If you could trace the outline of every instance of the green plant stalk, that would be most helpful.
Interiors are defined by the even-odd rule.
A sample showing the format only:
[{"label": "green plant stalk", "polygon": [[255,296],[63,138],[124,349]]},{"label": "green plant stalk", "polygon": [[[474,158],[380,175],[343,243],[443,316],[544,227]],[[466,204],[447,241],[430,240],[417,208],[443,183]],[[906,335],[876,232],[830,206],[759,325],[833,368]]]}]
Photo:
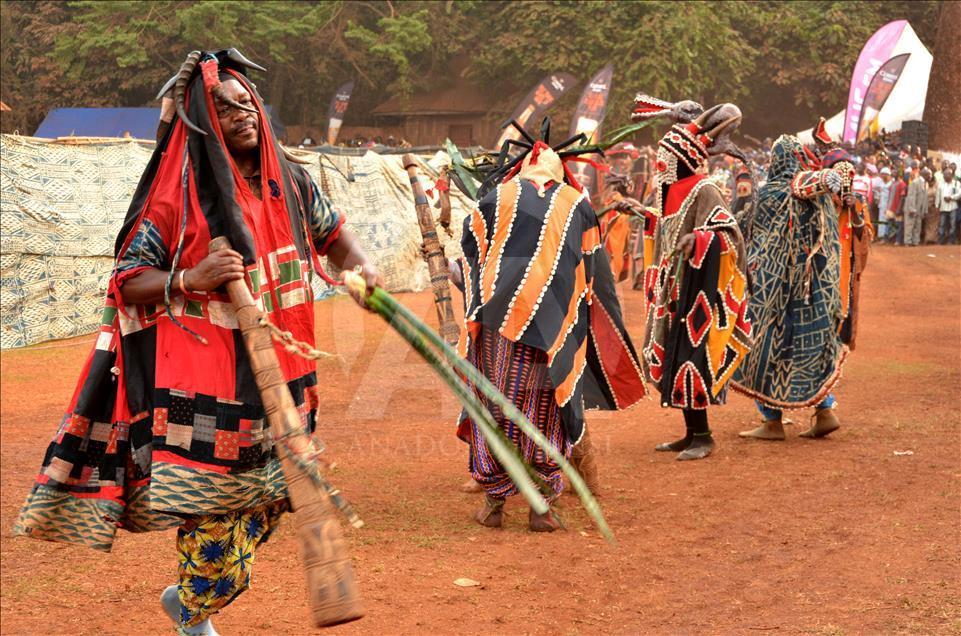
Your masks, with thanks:
[{"label": "green plant stalk", "polygon": [[579,146],[571,148],[570,150],[591,150],[595,152],[604,151],[615,145],[624,139],[645,128],[655,123],[654,120],[647,120],[619,128],[611,132],[610,136],[604,140],[596,144],[585,146]]},{"label": "green plant stalk", "polygon": [[391,312],[399,315],[416,327],[419,332],[436,348],[440,350],[447,359],[448,363],[481,390],[487,398],[500,407],[505,416],[517,424],[525,434],[529,437],[552,459],[558,464],[580,498],[585,508],[596,524],[600,532],[609,542],[615,543],[613,534],[606,522],[602,510],[586,484],[564,455],[554,447],[540,431],[508,400],[472,365],[457,354],[449,345],[403,305],[381,288],[376,288],[367,300],[386,306]]},{"label": "green plant stalk", "polygon": [[476,200],[477,196],[477,185],[472,174],[466,165],[462,154],[455,144],[449,139],[445,139],[446,150],[450,158],[452,167],[468,191],[471,198]]},{"label": "green plant stalk", "polygon": [[[544,498],[550,489],[532,466],[521,458],[519,451],[493,419],[488,409],[464,383],[452,368],[448,365],[431,349],[421,342],[414,347],[428,361],[461,401],[471,418],[480,425],[479,428],[491,450],[508,472],[520,491],[539,514],[544,514],[549,507]],[[514,475],[523,470],[529,479],[519,481]],[[528,488],[528,481],[534,485],[533,489]]]},{"label": "green plant stalk", "polygon": [[[449,366],[445,365],[442,359],[428,347],[419,331],[418,325],[405,324],[405,320],[397,320],[396,311],[385,299],[390,297],[385,293],[376,296],[377,289],[374,294],[367,297],[367,304],[384,318],[419,354],[427,360],[438,375],[445,381],[462,403],[470,416],[476,422],[490,449],[535,512],[543,515],[549,510],[549,506],[528,473],[534,470],[519,458],[516,447],[506,437],[494,421],[486,408]],[[400,305],[395,300],[394,307]]]},{"label": "green plant stalk", "polygon": [[[534,467],[524,460],[516,446],[495,421],[488,408],[465,382],[462,378],[437,352],[424,342],[424,333],[434,333],[429,327],[421,322],[411,323],[389,306],[381,305],[377,310],[400,335],[433,367],[435,371],[449,386],[474,419],[492,435],[498,436],[503,446],[520,464],[526,471],[543,496],[547,498],[554,494],[552,489]],[[388,295],[399,308],[404,306]],[[382,298],[374,302],[383,302]]]}]

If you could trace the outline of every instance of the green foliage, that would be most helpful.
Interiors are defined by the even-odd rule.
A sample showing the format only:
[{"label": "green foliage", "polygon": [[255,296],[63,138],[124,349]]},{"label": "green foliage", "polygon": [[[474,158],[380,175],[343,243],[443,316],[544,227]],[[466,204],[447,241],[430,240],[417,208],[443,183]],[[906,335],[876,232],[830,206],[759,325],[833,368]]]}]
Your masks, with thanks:
[{"label": "green foliage", "polygon": [[[438,87],[464,73],[501,98],[496,116],[506,115],[531,85],[550,71],[569,71],[584,81],[610,60],[615,68],[608,126],[623,123],[635,91],[670,99],[692,98],[704,102],[737,101],[746,114],[744,129],[769,133],[811,124],[818,115],[830,115],[844,106],[852,64],[865,40],[885,22],[906,17],[927,44],[933,43],[941,2],[852,0],[686,2],[570,1],[537,2],[473,1],[277,1],[256,3],[233,0],[75,1],[70,2],[5,0],[0,17],[2,32],[0,83],[3,99],[16,110],[4,116],[4,127],[32,131],[47,110],[58,106],[149,105],[158,87],[175,72],[188,50],[235,47],[270,70],[265,78],[255,78],[267,100],[277,106],[284,121],[322,128],[327,102],[338,85],[351,78],[357,80],[350,118],[362,123],[371,109],[392,96]],[[553,116],[565,123],[579,91],[573,91],[554,107]]]},{"label": "green foliage", "polygon": [[395,78],[387,87],[388,92],[408,95],[412,88],[411,78],[412,72],[410,57],[427,50],[431,43],[428,21],[430,13],[425,9],[410,14],[387,17],[377,20],[378,32],[355,23],[350,22],[345,33],[346,37],[364,47],[373,59],[389,64],[395,72]]}]

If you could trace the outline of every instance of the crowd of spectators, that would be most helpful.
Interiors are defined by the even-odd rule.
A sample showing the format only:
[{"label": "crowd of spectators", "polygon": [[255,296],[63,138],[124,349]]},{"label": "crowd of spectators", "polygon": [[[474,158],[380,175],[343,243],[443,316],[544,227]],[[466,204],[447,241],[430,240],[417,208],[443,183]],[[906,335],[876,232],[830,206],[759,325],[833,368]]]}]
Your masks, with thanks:
[{"label": "crowd of spectators", "polygon": [[[899,143],[897,133],[854,145],[848,144],[842,146],[852,158],[856,168],[853,191],[868,206],[875,229],[875,241],[892,245],[915,246],[925,244],[961,244],[961,175],[956,162],[929,156],[918,147]],[[771,139],[766,139],[759,146],[743,149],[755,171],[755,181],[759,186],[764,183],[770,156]],[[721,179],[733,183],[737,168],[734,161],[718,158],[711,172],[722,172]]]},{"label": "crowd of spectators", "polygon": [[[405,138],[397,139],[393,135],[389,135],[385,138],[379,135],[369,138],[361,135],[357,135],[349,139],[341,140],[337,145],[342,147],[355,148],[375,148],[380,147],[406,149],[413,147]],[[317,146],[319,142],[309,135],[303,138],[299,144],[299,147],[304,148]]]},{"label": "crowd of spectators", "polygon": [[[875,230],[875,241],[895,245],[914,246],[924,244],[961,244],[961,175],[956,162],[940,160],[926,154],[918,147],[900,143],[898,133],[885,133],[880,137],[854,145],[846,144],[842,146],[852,158],[856,168],[853,191],[869,207]],[[629,142],[622,142],[607,152],[606,161],[614,173],[632,176],[634,195],[643,200],[649,189],[650,168],[656,151],[653,146],[635,146]],[[744,172],[742,163],[729,157],[715,157],[708,169],[726,191],[733,204],[738,198],[737,174]],[[742,148],[754,173],[754,184],[759,188],[765,181],[773,139],[760,140],[747,137],[753,146],[744,144]],[[341,142],[341,146],[360,148],[410,148],[408,141],[391,136],[367,138],[358,136]],[[306,136],[300,143],[301,147],[315,146],[316,140]]]},{"label": "crowd of spectators", "polygon": [[858,174],[866,200],[870,207],[877,231],[876,240],[896,245],[905,245],[961,243],[958,233],[961,222],[961,181],[956,163],[943,159],[938,165],[932,157],[927,157],[908,146],[893,156],[886,152],[865,155],[858,164]]}]

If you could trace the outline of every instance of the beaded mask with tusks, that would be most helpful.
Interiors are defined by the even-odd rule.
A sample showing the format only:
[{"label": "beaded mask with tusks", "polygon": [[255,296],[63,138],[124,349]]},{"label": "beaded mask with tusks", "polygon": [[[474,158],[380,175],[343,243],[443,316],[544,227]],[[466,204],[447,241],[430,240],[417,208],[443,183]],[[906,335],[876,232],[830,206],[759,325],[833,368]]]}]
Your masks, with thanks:
[{"label": "beaded mask with tusks", "polygon": [[730,136],[738,127],[742,118],[741,110],[734,104],[723,103],[706,110],[698,103],[690,100],[670,102],[639,93],[635,98],[631,116],[632,121],[640,121],[657,118],[664,118],[673,122],[673,126],[667,131],[658,143],[655,167],[656,182],[660,185],[655,190],[656,207],[663,210],[663,187],[676,182],[679,177],[679,167],[682,162],[690,173],[695,173],[703,169],[710,156],[728,154],[748,165],[747,156],[731,141]]},{"label": "beaded mask with tusks", "polygon": [[697,135],[709,155],[728,154],[746,163],[746,156],[730,139],[730,135],[736,130],[742,119],[741,111],[736,105],[729,103],[719,104],[705,111],[699,103],[691,100],[683,100],[676,103],[658,99],[639,92],[635,98],[631,115],[632,122],[661,117],[671,120],[674,124],[686,125],[687,130]]}]

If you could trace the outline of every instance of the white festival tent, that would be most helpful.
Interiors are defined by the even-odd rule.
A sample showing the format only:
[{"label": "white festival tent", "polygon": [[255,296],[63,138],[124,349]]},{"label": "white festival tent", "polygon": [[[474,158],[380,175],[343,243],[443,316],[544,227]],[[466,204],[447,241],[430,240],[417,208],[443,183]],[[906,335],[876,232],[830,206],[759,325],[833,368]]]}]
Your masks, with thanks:
[{"label": "white festival tent", "polygon": [[[872,60],[870,75],[863,78],[865,86],[869,84],[874,74],[888,59],[905,53],[909,54],[905,65],[896,83],[878,115],[878,129],[883,129],[890,132],[900,130],[904,121],[922,120],[928,83],[933,57],[920,40],[911,26],[906,21],[896,43],[884,59]],[[841,139],[844,127],[846,110],[842,110],[826,121],[826,131],[835,139]],[[812,128],[796,133],[800,141],[806,144],[813,143]]]}]

